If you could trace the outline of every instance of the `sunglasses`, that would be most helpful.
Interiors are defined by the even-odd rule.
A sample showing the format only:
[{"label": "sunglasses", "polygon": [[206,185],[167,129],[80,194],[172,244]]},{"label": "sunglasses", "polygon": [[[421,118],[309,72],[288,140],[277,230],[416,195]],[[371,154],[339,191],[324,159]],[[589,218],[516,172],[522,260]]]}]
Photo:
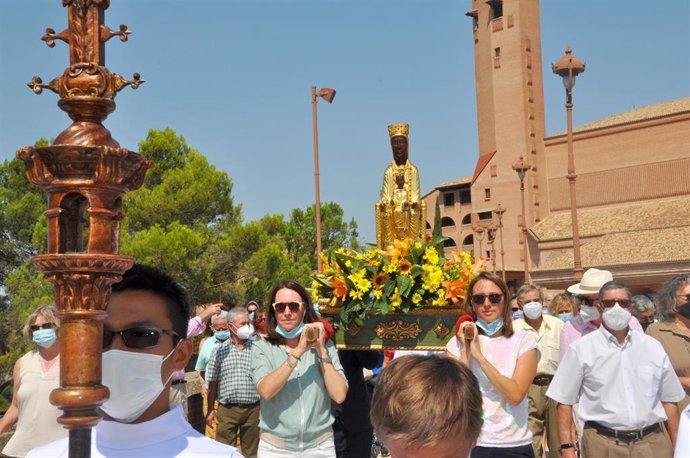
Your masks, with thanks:
[{"label": "sunglasses", "polygon": [[581,305],[589,306],[593,306],[596,301],[596,299],[593,299],[581,296],[579,299]]},{"label": "sunglasses", "polygon": [[130,348],[139,349],[153,348],[158,344],[161,333],[170,335],[175,339],[181,340],[181,337],[175,332],[170,330],[146,327],[136,327],[118,331],[114,331],[106,329],[103,330],[103,337],[102,344],[104,349],[110,346],[115,335],[119,335],[125,345]]},{"label": "sunglasses", "polygon": [[50,322],[47,322],[41,325],[32,325],[31,324],[30,329],[32,332],[37,331],[40,329],[52,329],[54,325]]},{"label": "sunglasses", "polygon": [[483,294],[475,294],[471,296],[471,300],[474,305],[482,305],[485,301],[488,296],[490,303],[495,305],[501,303],[503,296],[503,294],[491,293],[487,295]]},{"label": "sunglasses", "polygon": [[686,303],[687,302],[690,302],[690,294],[684,294],[680,295],[676,295],[677,298],[685,298]]},{"label": "sunglasses", "polygon": [[632,307],[633,303],[631,300],[623,299],[609,299],[605,300],[600,301],[603,307],[605,308],[609,308],[614,307],[616,303],[619,304],[620,307],[624,308],[628,308]]},{"label": "sunglasses", "polygon": [[291,312],[295,312],[299,311],[301,306],[305,303],[301,301],[294,301],[292,302],[277,302],[272,304],[275,311],[279,313],[283,313],[287,307]]}]

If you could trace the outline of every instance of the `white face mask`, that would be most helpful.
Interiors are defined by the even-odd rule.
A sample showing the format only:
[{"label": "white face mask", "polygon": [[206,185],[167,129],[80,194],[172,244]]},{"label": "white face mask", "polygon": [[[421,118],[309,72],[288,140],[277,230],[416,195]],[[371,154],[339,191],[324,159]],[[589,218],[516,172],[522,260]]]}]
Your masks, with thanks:
[{"label": "white face mask", "polygon": [[631,312],[621,307],[616,303],[613,307],[608,309],[604,311],[603,316],[603,321],[608,328],[615,331],[621,331],[627,327],[631,318]]},{"label": "white face mask", "polygon": [[543,311],[543,307],[541,303],[534,301],[524,304],[523,309],[524,315],[528,318],[533,320],[537,319],[542,316]]},{"label": "white face mask", "polygon": [[254,329],[253,325],[249,324],[248,324],[241,327],[236,330],[236,334],[239,339],[246,340],[254,333]]},{"label": "white face mask", "polygon": [[585,322],[589,322],[598,319],[600,316],[600,312],[595,306],[581,305],[580,311],[580,315]]},{"label": "white face mask", "polygon": [[172,372],[164,384],[161,378],[162,363],[175,351],[176,347],[166,356],[119,350],[110,350],[103,353],[102,358],[102,383],[110,389],[109,399],[100,407],[106,414],[118,422],[130,423],[140,417],[151,405],[161,393],[173,374]]}]

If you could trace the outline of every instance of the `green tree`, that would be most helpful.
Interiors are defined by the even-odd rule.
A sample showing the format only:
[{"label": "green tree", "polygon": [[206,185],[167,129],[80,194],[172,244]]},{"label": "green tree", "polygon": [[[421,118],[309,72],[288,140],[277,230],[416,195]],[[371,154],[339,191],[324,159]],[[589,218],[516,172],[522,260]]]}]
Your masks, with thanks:
[{"label": "green tree", "polygon": [[432,237],[442,237],[442,226],[440,206],[439,199],[439,195],[437,195],[435,202],[435,210],[434,223],[432,231]]}]

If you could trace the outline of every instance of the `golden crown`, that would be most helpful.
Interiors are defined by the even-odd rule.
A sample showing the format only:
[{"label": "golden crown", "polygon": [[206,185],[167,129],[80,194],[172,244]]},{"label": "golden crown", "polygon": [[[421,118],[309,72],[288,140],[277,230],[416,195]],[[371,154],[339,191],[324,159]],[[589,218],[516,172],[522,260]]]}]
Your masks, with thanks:
[{"label": "golden crown", "polygon": [[409,124],[397,123],[399,124],[392,124],[388,126],[389,136],[392,138],[396,136],[404,136],[407,138],[409,134]]}]

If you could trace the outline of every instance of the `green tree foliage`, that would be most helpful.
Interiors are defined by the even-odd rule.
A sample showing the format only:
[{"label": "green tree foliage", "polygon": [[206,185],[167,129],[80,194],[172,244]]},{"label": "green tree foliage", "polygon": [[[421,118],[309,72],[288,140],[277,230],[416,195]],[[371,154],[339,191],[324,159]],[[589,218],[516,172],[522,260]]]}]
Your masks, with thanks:
[{"label": "green tree foliage", "polygon": [[[231,296],[239,305],[251,299],[264,303],[270,290],[278,281],[290,278],[309,286],[309,275],[316,267],[314,205],[304,209],[294,209],[287,218],[283,215],[267,215],[256,221],[243,223],[240,205],[233,201],[231,177],[211,165],[202,154],[187,145],[183,137],[168,128],[162,131],[150,130],[146,139],[139,144],[139,151],[157,164],[150,170],[142,188],[126,195],[124,205],[125,219],[122,226],[121,254],[136,256],[138,262],[161,268],[187,287],[193,304],[201,304]],[[9,266],[4,298],[10,313],[0,329],[0,350],[7,354],[0,361],[0,369],[26,350],[18,331],[22,322],[36,305],[53,301],[52,288],[26,261],[31,254],[45,251],[47,225],[43,213],[45,205],[38,189],[28,184],[23,176],[24,166],[17,161],[8,161],[0,169],[0,234],[9,234],[9,240],[22,247],[21,256]],[[322,205],[322,236],[324,249],[336,246],[359,247],[356,221],[344,221],[344,212],[338,204],[330,202]],[[17,351],[6,352],[9,345]]]},{"label": "green tree foliage", "polygon": [[442,225],[439,198],[440,192],[436,198],[435,203],[434,226],[433,224],[432,235],[434,237],[442,237]]}]

